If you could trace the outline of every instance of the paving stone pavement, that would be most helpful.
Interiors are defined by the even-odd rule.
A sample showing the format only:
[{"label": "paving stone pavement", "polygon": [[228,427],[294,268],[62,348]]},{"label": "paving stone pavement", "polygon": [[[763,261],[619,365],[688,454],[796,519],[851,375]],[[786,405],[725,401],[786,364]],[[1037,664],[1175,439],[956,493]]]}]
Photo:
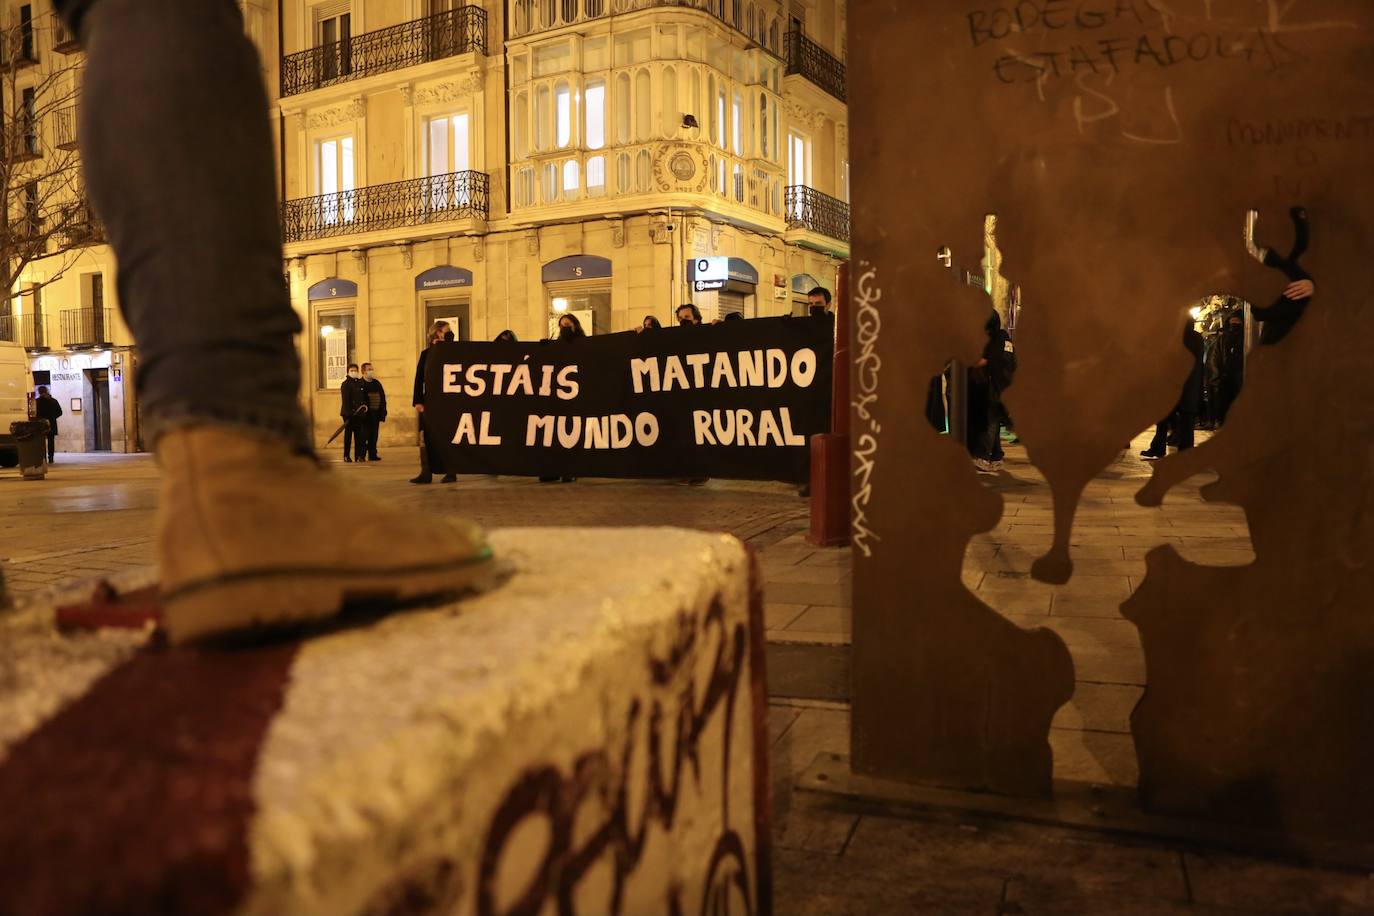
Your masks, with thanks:
[{"label": "paving stone pavement", "polygon": [[[993,913],[1374,913],[1370,876],[1215,854],[986,818],[889,816],[856,810],[830,799],[793,790],[796,777],[822,752],[848,753],[849,712],[843,683],[839,702],[774,696],[769,718],[773,779],[777,914]],[[1120,617],[1119,606],[1141,580],[1146,550],[1167,542],[1196,563],[1239,564],[1252,559],[1245,520],[1237,508],[1202,503],[1194,480],[1158,509],[1140,509],[1132,499],[1149,469],[1129,452],[1085,492],[1074,539],[1075,577],[1065,586],[1051,587],[1029,580],[1030,563],[1050,542],[1049,488],[1018,447],[1011,447],[1004,475],[982,479],[1006,499],[1004,517],[994,530],[974,538],[965,556],[964,583],[983,600],[1022,626],[1049,626],[1063,636],[1075,659],[1076,695],[1057,715],[1051,735],[1057,778],[1133,786],[1137,773],[1128,717],[1144,686],[1143,661],[1134,627]],[[455,485],[412,486],[410,458],[393,455],[378,465],[337,465],[335,470],[387,501],[431,512],[469,515],[489,527],[671,525],[733,532],[758,549],[765,578],[767,636],[779,649],[822,649],[829,684],[839,683],[852,628],[852,560],[849,549],[816,549],[805,542],[807,503],[781,484],[714,481],[704,487],[681,487],[665,482],[588,480],[547,486],[522,478],[465,478]],[[158,471],[148,456],[63,456],[47,481],[24,481],[0,471],[0,559],[19,601],[63,583],[150,565]],[[570,542],[569,563],[633,561],[629,558],[583,558]],[[808,656],[793,651],[790,664],[806,666]],[[790,681],[805,681],[805,669],[792,671]]]}]

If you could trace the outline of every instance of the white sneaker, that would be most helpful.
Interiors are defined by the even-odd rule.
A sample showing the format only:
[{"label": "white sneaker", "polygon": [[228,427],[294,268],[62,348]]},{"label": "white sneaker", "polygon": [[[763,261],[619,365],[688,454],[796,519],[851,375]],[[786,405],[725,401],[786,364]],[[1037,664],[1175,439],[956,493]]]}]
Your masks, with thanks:
[{"label": "white sneaker", "polygon": [[972,460],[975,468],[979,473],[988,474],[995,473],[992,468],[991,463],[984,459],[976,458]]},{"label": "white sneaker", "polygon": [[1001,472],[1004,468],[1004,463],[1001,459],[1000,460],[988,462],[989,469],[994,473]]}]

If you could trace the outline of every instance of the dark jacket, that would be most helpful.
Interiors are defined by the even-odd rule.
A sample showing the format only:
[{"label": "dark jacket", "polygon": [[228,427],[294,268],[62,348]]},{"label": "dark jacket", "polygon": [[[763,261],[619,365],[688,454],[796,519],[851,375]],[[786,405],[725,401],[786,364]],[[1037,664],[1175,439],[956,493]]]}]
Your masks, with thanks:
[{"label": "dark jacket", "polygon": [[341,417],[347,420],[363,417],[367,414],[368,399],[361,379],[346,378],[341,386]]},{"label": "dark jacket", "polygon": [[425,376],[428,355],[431,349],[427,348],[419,354],[414,381],[412,407],[424,404]]},{"label": "dark jacket", "polygon": [[973,383],[989,386],[992,396],[997,397],[1011,385],[1016,369],[1016,359],[1010,335],[1002,328],[999,315],[994,311],[985,324],[985,330],[988,338],[981,355],[988,365],[973,371]]},{"label": "dark jacket", "polygon": [[368,416],[371,420],[384,423],[387,418],[387,408],[385,391],[380,381],[375,379],[363,380],[363,390],[369,410]]},{"label": "dark jacket", "polygon": [[51,434],[56,434],[58,430],[58,425],[57,421],[64,413],[57,399],[48,394],[47,396],[39,396],[36,400],[36,414],[40,418],[48,421]]},{"label": "dark jacket", "polygon": [[1177,410],[1182,413],[1197,414],[1201,411],[1203,395],[1203,360],[1206,342],[1190,323],[1184,330],[1183,344],[1192,356],[1193,363],[1178,403]]}]

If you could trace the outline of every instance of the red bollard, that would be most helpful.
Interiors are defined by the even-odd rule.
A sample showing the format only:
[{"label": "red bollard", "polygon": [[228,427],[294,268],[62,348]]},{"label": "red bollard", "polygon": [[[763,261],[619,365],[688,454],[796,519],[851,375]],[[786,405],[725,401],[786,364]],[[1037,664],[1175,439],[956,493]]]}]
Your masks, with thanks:
[{"label": "red bollard", "polygon": [[807,540],[811,545],[828,547],[849,545],[851,534],[850,462],[850,323],[849,266],[848,262],[840,264],[834,297],[836,330],[832,398],[832,433],[813,436],[811,440],[810,467],[811,494],[810,529]]}]

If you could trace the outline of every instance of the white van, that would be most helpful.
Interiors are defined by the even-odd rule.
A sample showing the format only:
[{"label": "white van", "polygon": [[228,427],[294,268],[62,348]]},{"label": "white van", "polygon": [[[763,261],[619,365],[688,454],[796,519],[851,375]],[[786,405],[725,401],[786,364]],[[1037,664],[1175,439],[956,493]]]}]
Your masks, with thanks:
[{"label": "white van", "polygon": [[12,468],[19,464],[19,456],[15,442],[10,433],[11,423],[28,420],[28,399],[31,377],[26,353],[21,344],[0,340],[0,468]]}]

